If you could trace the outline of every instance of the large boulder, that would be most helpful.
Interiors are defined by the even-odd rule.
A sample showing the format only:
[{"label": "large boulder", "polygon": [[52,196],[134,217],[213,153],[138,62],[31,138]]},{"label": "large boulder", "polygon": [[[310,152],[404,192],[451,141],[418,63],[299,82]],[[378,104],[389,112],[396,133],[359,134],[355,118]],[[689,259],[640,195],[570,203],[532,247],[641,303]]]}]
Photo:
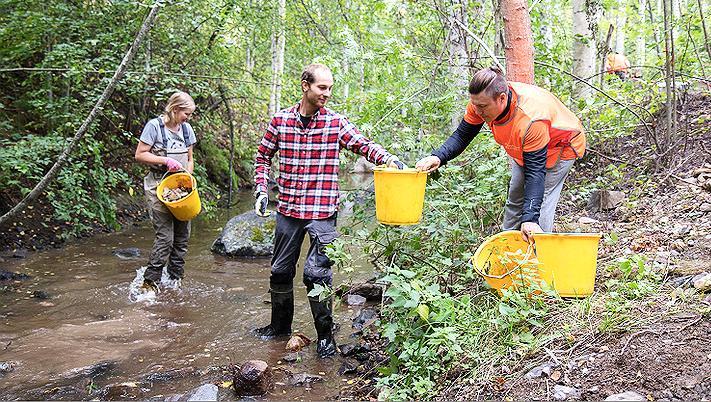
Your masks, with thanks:
[{"label": "large boulder", "polygon": [[255,257],[268,256],[272,255],[273,245],[274,229],[276,225],[275,214],[273,213],[267,218],[257,216],[254,211],[250,211],[231,218],[225,226],[221,234],[213,243],[211,250],[218,254],[230,257]]}]

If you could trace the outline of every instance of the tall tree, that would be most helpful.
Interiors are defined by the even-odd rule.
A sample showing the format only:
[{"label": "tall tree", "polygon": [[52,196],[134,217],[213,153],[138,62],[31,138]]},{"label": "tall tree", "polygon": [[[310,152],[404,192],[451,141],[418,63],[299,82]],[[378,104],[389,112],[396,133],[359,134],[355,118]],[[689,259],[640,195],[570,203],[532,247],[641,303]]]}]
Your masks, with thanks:
[{"label": "tall tree", "polygon": [[285,41],[285,30],[286,0],[278,0],[277,11],[272,38],[272,67],[271,90],[269,108],[269,113],[273,114],[280,110],[280,101],[282,85],[282,78],[284,66]]},{"label": "tall tree", "polygon": [[[448,28],[448,70],[455,86],[462,89],[462,97],[465,92],[463,89],[467,87],[470,73],[468,67],[469,62],[468,45],[467,40],[468,36],[462,27],[467,25],[466,1],[460,0],[452,0],[449,5],[447,24]],[[460,118],[459,113],[453,113],[450,120],[450,128],[454,129],[458,123]]]},{"label": "tall tree", "polygon": [[[601,8],[599,2],[594,0],[573,0],[573,32],[574,36],[572,52],[573,56],[572,72],[579,77],[587,79],[595,74],[595,55],[596,57],[595,35],[598,29],[599,12]],[[586,99],[591,96],[591,91],[590,87],[581,82],[574,82],[573,93],[575,98],[581,98]]]},{"label": "tall tree", "polygon": [[625,41],[626,37],[625,33],[625,27],[627,18],[626,1],[624,0],[618,0],[618,9],[616,10],[615,29],[615,44],[614,51],[619,54],[625,54]]},{"label": "tall tree", "polygon": [[[637,30],[636,47],[635,52],[636,60],[635,64],[642,67],[645,63],[646,55],[646,8],[646,0],[638,0],[637,15]],[[641,67],[639,71],[642,71]]]},{"label": "tall tree", "polygon": [[505,52],[506,58],[507,79],[514,81],[528,83],[534,83],[533,44],[530,16],[526,0],[501,0],[500,4],[501,14],[504,21]]}]

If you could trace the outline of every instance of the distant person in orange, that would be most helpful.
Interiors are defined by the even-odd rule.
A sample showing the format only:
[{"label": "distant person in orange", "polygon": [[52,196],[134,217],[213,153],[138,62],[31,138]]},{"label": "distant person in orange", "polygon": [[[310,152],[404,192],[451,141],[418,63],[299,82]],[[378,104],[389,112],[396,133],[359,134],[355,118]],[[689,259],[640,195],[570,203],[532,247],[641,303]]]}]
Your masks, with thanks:
[{"label": "distant person in orange", "polygon": [[610,74],[615,73],[622,81],[627,80],[629,73],[630,63],[628,59],[622,54],[611,52],[606,56],[604,70]]},{"label": "distant person in orange", "polygon": [[564,182],[576,159],[582,157],[585,151],[586,140],[580,120],[550,92],[537,86],[516,82],[508,82],[498,68],[492,67],[480,70],[474,74],[469,86],[470,99],[463,119],[458,127],[439,149],[417,162],[416,169],[427,172],[433,171],[462,153],[486,123],[491,130],[495,141],[502,146],[508,155],[511,172],[511,177],[502,226],[504,230],[520,230],[524,241],[531,241],[531,234],[543,232],[552,232],[555,211]]}]

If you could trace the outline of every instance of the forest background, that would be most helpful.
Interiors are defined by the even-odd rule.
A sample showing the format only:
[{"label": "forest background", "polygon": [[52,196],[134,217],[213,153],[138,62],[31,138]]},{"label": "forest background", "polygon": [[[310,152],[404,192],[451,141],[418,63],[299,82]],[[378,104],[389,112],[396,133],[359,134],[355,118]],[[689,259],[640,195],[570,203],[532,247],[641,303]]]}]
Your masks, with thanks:
[{"label": "forest background", "polygon": [[[467,82],[476,69],[505,61],[504,17],[498,1],[396,1],[226,0],[165,2],[126,73],[65,165],[37,201],[1,227],[3,247],[44,247],[100,229],[119,230],[123,213],[141,202],[143,169],[132,158],[142,125],[160,112],[168,96],[178,88],[194,96],[198,108],[191,123],[197,132],[196,171],[207,210],[226,205],[228,189],[250,187],[254,150],[272,112],[295,103],[300,97],[298,81],[303,66],[318,61],[332,68],[336,83],[330,107],[350,117],[360,130],[398,155],[411,166],[448,136],[464,114]],[[703,0],[539,1],[528,2],[535,61],[535,83],[550,90],[582,118],[593,154],[613,153],[602,171],[585,177],[572,200],[583,204],[591,192],[633,180],[641,193],[654,191],[685,167],[687,147],[704,147],[678,116],[690,94],[707,91],[711,54],[704,15],[709,7]],[[488,366],[481,363],[514,353],[524,355],[538,346],[540,320],[549,310],[525,300],[489,300],[460,324],[450,325],[459,307],[471,303],[471,271],[465,268],[472,249],[499,223],[508,174],[503,152],[485,133],[427,190],[430,210],[419,228],[393,232],[356,226],[345,234],[363,242],[388,275],[395,302],[381,331],[390,341],[391,365],[381,370],[384,396],[417,397],[437,387],[442,374],[455,366],[470,373]],[[96,103],[152,5],[131,1],[0,1],[0,213],[5,214],[25,196],[51,167]],[[476,353],[458,364],[454,359],[490,333],[469,334],[462,338],[457,326],[480,321],[502,320],[497,325],[507,328],[506,336],[487,346],[488,356]],[[628,55],[635,80],[622,81],[601,70],[608,49]],[[333,255],[347,273],[349,254],[337,246]],[[633,153],[619,152],[622,137],[638,145]],[[613,321],[605,330],[620,329],[624,322]],[[342,154],[344,167],[356,157]],[[418,328],[410,325],[413,319],[428,323]],[[633,255],[622,266],[639,264]],[[641,168],[632,179],[628,173],[632,167]],[[360,211],[356,219],[366,220],[368,211]],[[657,283],[652,274],[641,278]],[[633,293],[634,299],[650,293]]]}]

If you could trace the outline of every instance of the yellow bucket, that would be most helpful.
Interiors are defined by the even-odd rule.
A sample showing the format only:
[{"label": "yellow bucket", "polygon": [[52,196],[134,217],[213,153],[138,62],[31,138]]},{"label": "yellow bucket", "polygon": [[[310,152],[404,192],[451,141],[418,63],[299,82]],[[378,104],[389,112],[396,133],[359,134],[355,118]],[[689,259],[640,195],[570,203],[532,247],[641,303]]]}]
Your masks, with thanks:
[{"label": "yellow bucket", "polygon": [[[471,260],[475,271],[482,276],[489,286],[499,291],[511,287],[515,278],[519,284],[538,277],[538,272],[524,272],[517,260],[525,260],[534,259],[533,248],[529,244],[522,240],[520,231],[505,231],[489,237],[486,241],[479,246]],[[512,256],[521,250],[519,258]]]},{"label": "yellow bucket", "polygon": [[[179,172],[164,177],[157,187],[157,197],[166,206],[176,219],[183,221],[189,221],[196,217],[201,212],[201,203],[197,188],[197,184],[195,178],[190,174],[186,172]],[[192,190],[188,196],[180,200],[171,202],[163,199],[162,194],[164,188],[174,189],[182,186],[186,188],[191,188]]]},{"label": "yellow bucket", "polygon": [[544,281],[552,286],[561,297],[586,297],[593,293],[596,275],[597,257],[599,241],[601,237],[601,233],[539,233],[533,235],[537,256],[542,263],[539,268],[541,277]]},{"label": "yellow bucket", "polygon": [[400,169],[383,167],[376,167],[374,171],[376,218],[381,223],[389,225],[410,225],[419,223],[422,215],[427,174],[412,168]]},{"label": "yellow bucket", "polygon": [[536,272],[524,272],[514,258],[506,257],[512,253],[524,254],[531,251],[528,244],[521,239],[520,231],[505,231],[492,236],[479,246],[471,260],[475,270],[493,288],[499,290],[512,287],[515,278],[520,283],[532,280],[541,280],[552,287],[562,297],[585,297],[593,293],[595,281],[598,245],[601,234],[555,233],[539,233],[534,235],[535,247],[535,255],[523,255],[520,260],[532,259],[537,257]]}]

